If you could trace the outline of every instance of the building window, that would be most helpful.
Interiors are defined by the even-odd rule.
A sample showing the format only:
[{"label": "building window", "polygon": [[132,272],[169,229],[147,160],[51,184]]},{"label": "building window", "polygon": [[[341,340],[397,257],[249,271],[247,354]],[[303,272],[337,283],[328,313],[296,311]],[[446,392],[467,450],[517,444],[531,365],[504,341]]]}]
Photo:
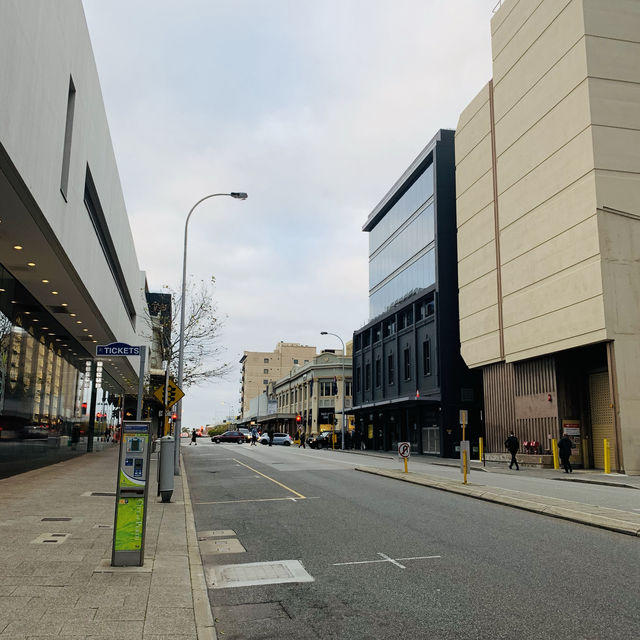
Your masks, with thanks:
[{"label": "building window", "polygon": [[411,380],[411,355],[410,348],[405,348],[403,353],[404,363],[404,376],[405,380]]},{"label": "building window", "polygon": [[270,373],[269,372],[269,370],[265,368],[264,370],[263,368],[263,373],[266,374]]},{"label": "building window", "polygon": [[64,139],[61,178],[60,190],[66,202],[67,194],[69,175],[72,135],[74,115],[76,90],[72,78],[70,78],[69,83],[68,98]]},{"label": "building window", "polygon": [[347,381],[345,384],[345,396],[347,397],[351,397],[352,395],[352,383],[351,381]]},{"label": "building window", "polygon": [[431,375],[431,361],[430,344],[430,340],[426,339],[423,343],[422,347],[423,353],[423,375],[428,376],[426,375]]},{"label": "building window", "polygon": [[304,363],[308,363],[309,361],[310,360],[306,359],[305,358]]},{"label": "building window", "polygon": [[366,363],[365,366],[365,379],[364,383],[365,389],[367,392],[370,388],[371,380],[371,367],[370,363]]},{"label": "building window", "polygon": [[382,382],[381,361],[378,357],[375,362],[375,384],[376,388],[380,387]]},{"label": "building window", "polygon": [[395,316],[394,316],[384,321],[383,326],[383,337],[388,337],[395,334],[396,328]]},{"label": "building window", "polygon": [[269,358],[264,358],[264,362],[265,364],[269,363]]},{"label": "building window", "polygon": [[320,381],[320,396],[327,397],[334,395],[333,390],[333,381]]},{"label": "building window", "polygon": [[361,391],[361,367],[357,365],[356,370],[356,379],[355,377],[356,383],[356,391],[359,392]]},{"label": "building window", "polygon": [[269,380],[268,382],[268,379],[263,379],[263,384],[266,384],[264,385],[268,384]]},{"label": "building window", "polygon": [[393,353],[389,353],[387,357],[387,370],[388,384],[393,386],[395,378],[394,357]]},{"label": "building window", "polygon": [[370,337],[369,330],[367,330],[361,334],[362,338],[362,347],[368,347],[370,343]]},{"label": "building window", "polygon": [[377,325],[373,330],[373,342],[376,343],[380,341],[381,339],[381,329],[380,325]]},{"label": "building window", "polygon": [[298,364],[299,362],[299,360],[298,359],[294,359],[293,362],[294,364]]},{"label": "building window", "polygon": [[88,166],[86,170],[84,197],[84,203],[105,258],[131,323],[135,327],[136,312],[135,307],[127,286],[126,281],[108,225],[98,197],[97,191]]}]

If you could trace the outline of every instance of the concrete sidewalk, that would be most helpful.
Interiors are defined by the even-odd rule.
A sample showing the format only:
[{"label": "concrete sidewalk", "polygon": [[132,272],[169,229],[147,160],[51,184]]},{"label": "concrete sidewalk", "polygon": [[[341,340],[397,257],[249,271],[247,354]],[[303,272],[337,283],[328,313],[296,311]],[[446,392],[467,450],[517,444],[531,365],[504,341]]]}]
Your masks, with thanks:
[{"label": "concrete sidewalk", "polygon": [[[0,480],[0,577],[0,639],[24,640],[32,638],[89,638],[209,640],[216,638],[198,546],[186,477],[176,477],[172,503],[163,504],[156,496],[156,482],[152,479],[147,517],[144,567],[110,567],[118,452],[115,446],[103,451],[78,457],[58,464]],[[152,457],[151,478],[156,478],[155,453]]]},{"label": "concrete sidewalk", "polygon": [[[543,495],[514,490],[504,487],[491,486],[491,474],[514,474],[504,465],[492,465],[485,467],[477,461],[472,462],[473,476],[476,480],[480,471],[483,485],[473,483],[470,476],[465,486],[460,479],[445,478],[438,474],[438,467],[459,467],[459,462],[454,460],[430,459],[416,456],[411,458],[411,471],[406,473],[401,470],[380,468],[370,465],[357,467],[358,471],[369,473],[505,505],[635,536],[640,536],[640,509],[635,512]],[[518,477],[531,477],[616,487],[620,490],[640,489],[640,477],[605,474],[599,471],[579,470],[569,475],[550,469],[525,468],[521,465]],[[397,455],[385,452],[349,451],[363,456],[369,463],[373,463],[375,458],[398,459]],[[637,502],[640,506],[640,494]]]}]

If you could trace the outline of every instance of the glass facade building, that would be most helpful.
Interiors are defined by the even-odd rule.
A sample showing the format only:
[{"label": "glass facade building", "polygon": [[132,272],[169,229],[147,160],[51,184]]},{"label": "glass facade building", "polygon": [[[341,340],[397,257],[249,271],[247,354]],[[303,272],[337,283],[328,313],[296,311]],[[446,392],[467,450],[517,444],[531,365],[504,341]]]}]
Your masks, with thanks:
[{"label": "glass facade building", "polygon": [[396,302],[414,291],[435,284],[435,253],[434,196],[433,163],[430,163],[369,232],[369,314],[372,318],[382,313]]},{"label": "glass facade building", "polygon": [[[25,288],[0,265],[0,478],[86,452],[89,421],[87,402],[90,396],[91,380],[86,374],[87,353],[80,344],[66,336],[52,315],[32,298]],[[101,447],[110,419],[116,412],[104,393],[100,393],[99,417],[94,426],[94,449]],[[103,386],[110,386],[112,382],[105,380]]]}]

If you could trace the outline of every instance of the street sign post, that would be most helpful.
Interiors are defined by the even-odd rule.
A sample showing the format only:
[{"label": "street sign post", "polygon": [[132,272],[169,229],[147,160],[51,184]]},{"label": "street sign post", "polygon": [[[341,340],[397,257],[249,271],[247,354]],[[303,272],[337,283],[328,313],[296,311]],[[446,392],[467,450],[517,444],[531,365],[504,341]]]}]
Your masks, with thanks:
[{"label": "street sign post", "polygon": [[[160,387],[154,392],[154,396],[165,405],[165,408],[169,409],[183,398],[185,394],[175,383],[173,380],[169,380],[167,384]],[[166,391],[166,401],[165,398],[165,389]]]},{"label": "street sign post", "polygon": [[411,447],[410,442],[398,442],[398,455],[403,459],[404,463],[404,472],[407,473],[408,471],[408,459],[410,456]]}]

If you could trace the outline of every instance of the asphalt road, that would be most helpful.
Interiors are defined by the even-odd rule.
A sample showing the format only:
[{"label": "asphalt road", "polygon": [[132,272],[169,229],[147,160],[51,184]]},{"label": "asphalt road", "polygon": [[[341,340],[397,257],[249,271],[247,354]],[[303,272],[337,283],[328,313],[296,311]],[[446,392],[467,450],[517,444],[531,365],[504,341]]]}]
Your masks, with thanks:
[{"label": "asphalt road", "polygon": [[626,640],[640,634],[640,542],[635,538],[354,471],[361,458],[352,463],[342,454],[293,448],[227,444],[215,445],[201,438],[198,446],[182,446],[198,532],[231,529],[247,552],[213,554],[205,541],[200,544],[206,572],[217,566],[289,560],[298,560],[314,581],[209,589],[209,593],[219,638],[297,640],[322,638],[357,639],[527,639],[554,638]]}]

